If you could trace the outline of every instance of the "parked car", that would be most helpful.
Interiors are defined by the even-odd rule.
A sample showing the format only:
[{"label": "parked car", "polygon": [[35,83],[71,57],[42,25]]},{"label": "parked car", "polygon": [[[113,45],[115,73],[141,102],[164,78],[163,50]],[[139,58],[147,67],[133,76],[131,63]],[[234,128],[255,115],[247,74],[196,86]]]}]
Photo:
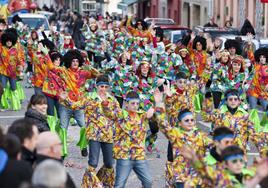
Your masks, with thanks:
[{"label": "parked car", "polygon": [[184,35],[188,32],[191,32],[191,30],[187,27],[182,26],[178,25],[162,25],[159,27],[163,29],[165,39],[167,39],[171,42],[175,43],[181,40]]},{"label": "parked car", "polygon": [[171,41],[169,42],[176,43],[177,43],[181,41],[184,35],[185,36],[189,30],[185,29],[186,30],[178,30],[167,32],[166,31],[166,36],[168,36],[167,38]]},{"label": "parked car", "polygon": [[260,49],[262,47],[264,47],[268,48],[268,39],[266,38],[262,38],[264,39],[260,39],[259,42],[260,42],[259,45]]},{"label": "parked car", "polygon": [[[25,25],[29,26],[30,29],[34,29],[37,30],[41,28],[42,27],[44,27],[44,31],[47,36],[49,36],[50,28],[49,29],[49,24],[48,20],[46,16],[39,14],[25,13],[21,13],[17,15],[22,19],[22,23]],[[12,20],[13,16],[9,16],[8,19],[8,23],[9,25],[12,24]],[[42,39],[43,37],[41,33],[42,32],[38,32],[39,37]]]},{"label": "parked car", "polygon": [[193,32],[197,33],[195,34],[205,33],[209,33],[213,39],[214,38],[222,35],[240,35],[240,31],[238,29],[234,28],[227,28],[223,27],[225,28],[219,27],[210,27],[196,26],[195,28],[194,26]]},{"label": "parked car", "polygon": [[[226,40],[231,39],[237,39],[237,40],[242,42],[240,42],[242,49],[242,56],[246,58],[247,58],[247,42],[248,44],[247,38],[248,40],[247,36],[235,35],[223,35],[218,37],[221,41],[222,39],[222,44],[223,44],[221,48],[222,49],[224,49],[224,42],[225,44]],[[252,40],[253,44],[253,49],[254,51],[258,49],[260,46],[260,42],[256,39],[254,39]]]},{"label": "parked car", "polygon": [[54,14],[52,12],[46,11],[37,11],[37,13],[42,15],[46,16],[49,21],[50,17]]},{"label": "parked car", "polygon": [[156,26],[167,25],[174,25],[176,24],[174,20],[173,19],[165,18],[145,18],[144,21],[149,25],[151,25],[152,21],[153,23],[153,20]]}]

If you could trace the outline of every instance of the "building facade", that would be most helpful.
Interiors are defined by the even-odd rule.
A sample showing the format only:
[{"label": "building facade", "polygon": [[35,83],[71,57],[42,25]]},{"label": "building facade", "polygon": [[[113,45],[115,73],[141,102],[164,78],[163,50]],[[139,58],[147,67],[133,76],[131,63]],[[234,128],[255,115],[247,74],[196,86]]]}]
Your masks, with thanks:
[{"label": "building facade", "polygon": [[213,13],[217,20],[218,25],[223,27],[225,25],[226,21],[232,21],[232,26],[235,27],[240,28],[244,22],[245,18],[249,19],[253,26],[261,36],[268,37],[268,3],[261,3],[261,0],[214,0],[214,4],[213,5],[214,9],[214,13]]},{"label": "building facade", "polygon": [[181,22],[181,15],[180,11],[181,7],[181,1],[179,0],[141,0],[139,1],[138,2],[138,17],[141,18],[151,17],[152,18],[172,18],[178,24],[182,23]]},{"label": "building facade", "polygon": [[190,28],[193,28],[194,26],[203,25],[209,21],[213,14],[212,11],[212,6],[213,0],[182,0],[181,5],[182,18],[181,22],[183,26],[186,26]]}]

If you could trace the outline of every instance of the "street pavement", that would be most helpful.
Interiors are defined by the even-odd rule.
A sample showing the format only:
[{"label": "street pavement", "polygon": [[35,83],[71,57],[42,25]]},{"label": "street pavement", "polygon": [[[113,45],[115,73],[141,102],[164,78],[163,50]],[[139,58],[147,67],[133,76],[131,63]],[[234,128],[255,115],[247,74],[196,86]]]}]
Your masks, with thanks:
[{"label": "street pavement", "polygon": [[[69,172],[75,183],[79,188],[81,183],[82,177],[86,167],[87,167],[87,158],[81,156],[79,148],[75,146],[79,137],[79,126],[69,126],[68,133],[68,142],[69,156],[65,160],[65,164],[67,161],[74,162],[76,167],[66,167],[67,171]],[[160,152],[160,158],[154,153],[146,156],[149,163],[150,169],[153,179],[153,187],[158,188],[163,188],[165,184],[165,163],[167,158],[166,155],[167,151],[168,141],[163,134],[159,133],[157,141],[157,146]],[[27,105],[34,90],[26,88],[25,87],[26,99],[23,103],[21,111],[10,111],[0,112],[0,125],[5,131],[9,125],[15,120],[23,117],[27,107]],[[132,171],[125,186],[128,188],[138,188],[142,186],[136,175]],[[210,124],[200,121],[198,121],[199,128],[208,133]],[[252,159],[256,154],[256,148],[250,144],[250,151],[248,157],[250,163],[252,163]],[[98,169],[103,165],[102,159],[102,155],[101,154]],[[200,117],[197,118],[200,120]]]}]

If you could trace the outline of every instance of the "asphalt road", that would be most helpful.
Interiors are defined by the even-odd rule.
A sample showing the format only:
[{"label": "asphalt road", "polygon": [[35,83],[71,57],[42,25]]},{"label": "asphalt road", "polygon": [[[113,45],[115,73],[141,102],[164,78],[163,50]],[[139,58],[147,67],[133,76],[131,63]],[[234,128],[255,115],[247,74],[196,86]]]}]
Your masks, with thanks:
[{"label": "asphalt road", "polygon": [[[75,164],[79,164],[82,168],[74,167],[65,167],[70,174],[78,187],[80,187],[81,182],[84,171],[87,166],[87,158],[82,157],[79,148],[75,146],[79,137],[79,127],[75,126],[69,126],[68,135],[68,143],[69,155],[64,162],[71,161],[75,163]],[[164,187],[165,181],[165,164],[167,157],[166,158],[167,148],[168,142],[164,135],[160,133],[157,140],[157,145],[160,152],[160,157],[159,159],[155,153],[146,156],[149,163],[151,172],[153,179],[153,187],[160,188]],[[26,89],[25,87],[26,99],[24,102],[20,111],[10,111],[0,112],[0,126],[5,129],[15,120],[23,117],[26,110],[27,104],[30,98],[33,93],[33,89]],[[133,188],[142,187],[142,186],[136,175],[132,172],[129,177],[127,183],[126,188]],[[203,131],[208,132],[210,123],[201,122],[203,121],[198,121],[198,125]],[[250,150],[248,158],[250,163],[252,162],[252,158],[256,155],[256,150],[250,143]],[[100,156],[100,160],[98,168],[102,167],[102,156]],[[200,120],[200,117],[197,118]]]}]

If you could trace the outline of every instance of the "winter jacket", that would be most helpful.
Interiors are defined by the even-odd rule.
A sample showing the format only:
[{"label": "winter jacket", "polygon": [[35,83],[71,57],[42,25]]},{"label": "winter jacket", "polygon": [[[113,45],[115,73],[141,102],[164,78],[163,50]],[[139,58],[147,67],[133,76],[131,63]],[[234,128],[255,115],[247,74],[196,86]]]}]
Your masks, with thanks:
[{"label": "winter jacket", "polygon": [[50,130],[49,127],[47,120],[45,115],[42,114],[31,108],[30,108],[26,111],[25,115],[25,119],[32,121],[33,121],[38,128],[39,132],[49,131]]}]

